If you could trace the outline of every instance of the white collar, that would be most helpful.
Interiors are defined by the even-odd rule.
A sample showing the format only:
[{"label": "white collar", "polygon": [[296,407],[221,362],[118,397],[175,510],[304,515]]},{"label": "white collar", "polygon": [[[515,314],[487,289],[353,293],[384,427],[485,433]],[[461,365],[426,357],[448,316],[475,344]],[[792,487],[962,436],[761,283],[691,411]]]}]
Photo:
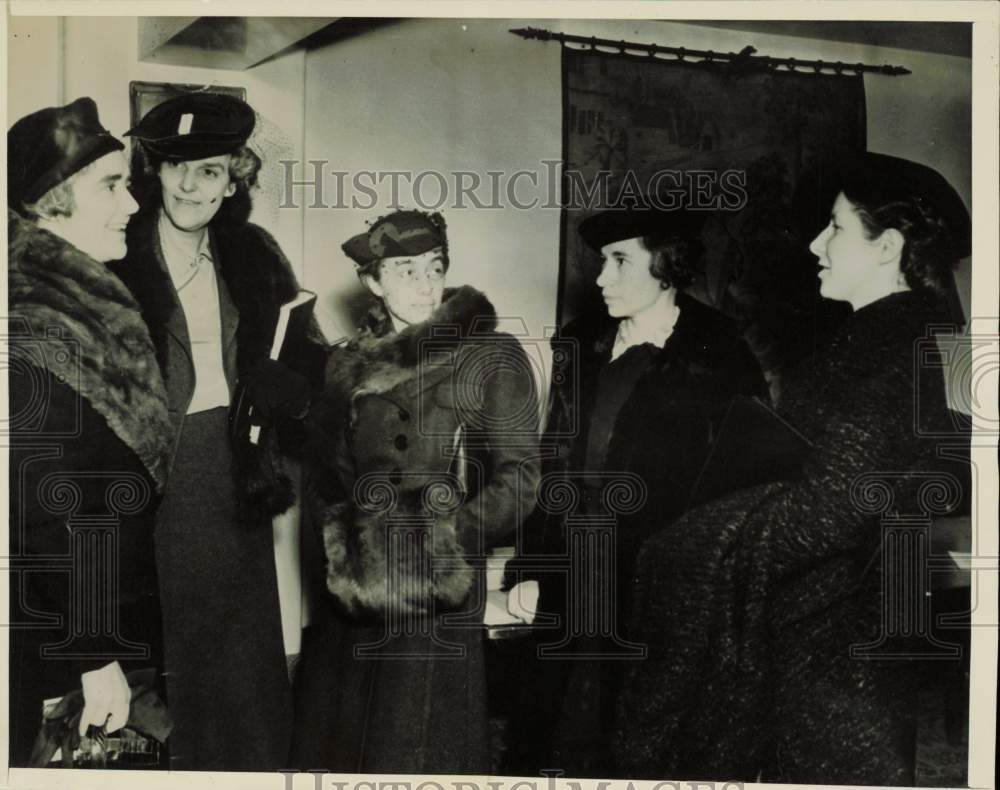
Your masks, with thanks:
[{"label": "white collar", "polygon": [[158,226],[162,252],[170,275],[175,287],[178,291],[194,277],[203,260],[212,261],[209,233],[207,227],[203,233],[194,256],[181,240],[182,233],[170,221],[165,212],[161,208]]},{"label": "white collar", "polygon": [[676,302],[676,288],[667,288],[651,305],[635,315],[624,319],[619,324],[611,358],[613,362],[630,347],[647,343],[662,348],[672,333],[680,312]]}]

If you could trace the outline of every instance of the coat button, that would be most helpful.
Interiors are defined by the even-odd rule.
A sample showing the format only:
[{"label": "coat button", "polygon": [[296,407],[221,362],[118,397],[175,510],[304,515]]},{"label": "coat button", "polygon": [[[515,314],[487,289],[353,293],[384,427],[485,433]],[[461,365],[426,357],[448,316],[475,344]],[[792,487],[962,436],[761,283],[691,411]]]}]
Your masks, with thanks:
[{"label": "coat button", "polygon": [[402,408],[400,408],[398,414],[399,420],[404,422],[410,419],[409,412]]},{"label": "coat button", "polygon": [[389,478],[391,485],[398,486],[402,480],[402,472],[400,468],[396,467],[389,473]]},{"label": "coat button", "polygon": [[394,445],[398,451],[402,451],[406,450],[408,446],[408,439],[404,434],[400,434],[395,437],[394,441]]}]

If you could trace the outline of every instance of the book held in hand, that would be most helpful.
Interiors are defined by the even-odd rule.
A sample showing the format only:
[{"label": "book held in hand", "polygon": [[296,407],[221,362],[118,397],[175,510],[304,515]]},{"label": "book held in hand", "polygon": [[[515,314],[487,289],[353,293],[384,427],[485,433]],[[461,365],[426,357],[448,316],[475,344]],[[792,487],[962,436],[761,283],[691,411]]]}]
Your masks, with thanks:
[{"label": "book held in hand", "polygon": [[[308,334],[316,300],[316,293],[303,289],[290,301],[280,307],[269,357],[294,367],[293,361],[301,352],[303,346],[309,342]],[[250,404],[246,402],[246,389],[241,386],[236,393],[231,411],[231,426],[232,436],[246,441],[247,436],[252,444],[257,444],[260,439],[261,426],[252,424],[253,413]]]}]

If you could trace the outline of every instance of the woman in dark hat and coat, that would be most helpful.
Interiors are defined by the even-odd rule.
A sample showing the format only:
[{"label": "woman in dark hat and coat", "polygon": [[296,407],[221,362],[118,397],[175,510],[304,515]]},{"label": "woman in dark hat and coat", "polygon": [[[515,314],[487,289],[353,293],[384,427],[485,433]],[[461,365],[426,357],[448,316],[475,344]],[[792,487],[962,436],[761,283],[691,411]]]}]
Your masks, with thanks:
[{"label": "woman in dark hat and coat", "polygon": [[130,292],[105,264],[126,254],[126,225],[138,206],[129,192],[123,144],[101,126],[94,101],[83,97],[66,106],[43,109],[17,121],[8,133],[10,468],[10,765],[44,765],[43,738],[32,751],[42,726],[43,701],[83,689],[84,707],[74,730],[84,735],[90,725],[115,733],[129,720],[130,689],[124,672],[161,664],[161,635],[151,513],[166,482],[171,436],[166,394],[148,330]]},{"label": "woman in dark hat and coat", "polygon": [[[614,703],[623,668],[638,655],[625,630],[635,555],[643,540],[675,519],[683,511],[733,396],[740,394],[766,397],[766,385],[757,360],[731,320],[685,293],[699,259],[701,221],[696,213],[613,210],[593,215],[580,224],[579,233],[603,259],[597,282],[608,312],[578,318],[563,328],[553,344],[553,383],[544,446],[549,447],[537,508],[524,527],[524,552],[511,567],[520,567],[523,581],[510,592],[512,610],[522,609],[539,584],[539,626],[554,615],[558,623],[539,632],[545,658],[528,657],[525,666],[506,771],[528,775],[556,767],[573,776],[618,776],[611,749]],[[586,520],[608,525],[601,544]],[[565,485],[572,486],[577,506],[566,511]],[[544,571],[549,558],[562,566]]]},{"label": "woman in dark hat and coat", "polygon": [[[136,175],[141,210],[129,231],[129,254],[118,270],[142,306],[166,382],[172,430],[171,479],[158,515],[156,541],[163,602],[168,696],[175,723],[169,755],[172,770],[274,770],[287,764],[291,718],[291,692],[282,637],[271,519],[294,502],[294,490],[284,462],[301,440],[301,419],[308,408],[311,384],[320,382],[327,351],[317,328],[299,358],[286,365],[268,358],[280,306],[297,295],[299,285],[274,238],[249,221],[250,193],[262,161],[246,144],[256,119],[248,104],[228,96],[209,93],[182,95],[154,107],[129,134],[140,143],[144,169]],[[271,425],[256,447],[244,436],[230,436],[228,419],[237,389],[244,389],[255,419]]]},{"label": "woman in dark hat and coat", "polygon": [[533,505],[537,477],[537,394],[529,359],[515,337],[496,331],[497,315],[487,296],[468,286],[445,289],[449,250],[443,217],[397,210],[342,246],[357,266],[360,279],[378,300],[362,332],[330,356],[324,392],[311,411],[306,504],[322,540],[326,561],[326,602],[307,631],[298,678],[294,765],[342,772],[483,774],[490,772],[483,646],[484,558],[489,549],[506,541]]},{"label": "woman in dark hat and coat", "polygon": [[922,519],[952,498],[935,478],[922,477],[935,455],[933,436],[948,428],[945,392],[941,368],[920,368],[922,341],[933,343],[928,327],[949,322],[944,297],[952,266],[970,251],[969,216],[959,196],[936,171],[914,162],[870,153],[846,169],[826,227],[809,246],[819,260],[820,295],[849,303],[854,311],[832,340],[789,377],[778,411],[813,444],[796,479],[746,488],[696,509],[646,543],[639,558],[635,598],[643,616],[634,635],[650,647],[647,660],[632,665],[620,706],[619,755],[630,776],[714,778],[805,784],[913,785],[916,711],[912,660],[927,643],[893,643],[888,636],[908,630],[897,618],[927,602],[904,597],[893,606],[890,590],[920,589],[900,574],[924,574],[925,567],[892,568],[897,554],[884,536],[879,514]]}]

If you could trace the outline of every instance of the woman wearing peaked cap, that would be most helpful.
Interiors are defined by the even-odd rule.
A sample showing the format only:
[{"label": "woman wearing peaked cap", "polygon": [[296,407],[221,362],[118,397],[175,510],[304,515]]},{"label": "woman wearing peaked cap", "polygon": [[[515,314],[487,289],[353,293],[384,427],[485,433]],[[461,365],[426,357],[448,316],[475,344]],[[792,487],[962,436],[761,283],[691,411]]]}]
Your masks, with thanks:
[{"label": "woman wearing peaked cap", "polygon": [[[10,765],[43,765],[42,740],[32,749],[41,728],[43,700],[83,689],[84,705],[78,731],[82,735],[90,724],[114,733],[129,719],[130,690],[123,671],[161,665],[160,615],[154,558],[152,511],[166,482],[171,435],[165,389],[150,337],[134,298],[105,264],[126,254],[126,227],[137,206],[129,191],[122,143],[101,126],[95,102],[82,97],[67,106],[46,108],[18,120],[8,133],[10,376],[11,601]],[[118,562],[87,550],[98,541]],[[31,571],[17,572],[19,562],[28,563]]]},{"label": "woman wearing peaked cap", "polygon": [[[286,765],[291,716],[291,698],[280,620],[271,520],[295,501],[289,473],[283,468],[301,440],[301,420],[308,408],[312,386],[320,381],[327,351],[317,328],[302,357],[286,365],[267,359],[280,305],[296,296],[299,286],[275,239],[249,221],[250,193],[262,161],[246,144],[256,120],[251,106],[233,97],[207,93],[180,96],[155,107],[128,134],[138,141],[145,161],[137,178],[141,208],[129,235],[129,254],[118,270],[143,307],[166,383],[172,422],[171,479],[157,520],[157,557],[161,570],[168,694],[175,722],[169,758],[173,769],[272,770]],[[258,448],[242,437],[229,437],[227,419],[237,385],[244,385],[256,419],[271,425]]]},{"label": "woman wearing peaked cap", "polygon": [[[934,469],[935,435],[949,429],[941,369],[920,369],[917,357],[932,325],[949,323],[944,298],[954,264],[970,252],[970,217],[958,194],[939,173],[921,164],[880,154],[866,154],[844,168],[828,223],[809,246],[818,259],[820,295],[849,303],[854,311],[833,339],[790,376],[777,409],[813,443],[797,480],[746,488],[696,509],[646,543],[638,560],[636,598],[643,615],[636,637],[649,645],[649,659],[631,666],[619,709],[618,755],[630,776],[718,777],[797,784],[914,784],[916,694],[913,659],[929,645],[890,638],[911,629],[897,619],[926,605],[919,586],[906,581],[927,568],[894,568],[879,555],[893,551],[871,506],[881,498],[902,521],[950,498],[921,487],[921,472]],[[892,607],[890,590],[918,590],[919,601],[902,595]]]},{"label": "woman wearing peaked cap", "polygon": [[397,210],[342,245],[375,301],[367,327],[330,357],[324,391],[311,412],[306,505],[323,541],[327,598],[306,634],[298,679],[294,765],[343,772],[484,774],[490,771],[483,644],[484,558],[489,549],[508,540],[534,502],[537,479],[537,395],[531,366],[518,340],[496,330],[497,314],[486,296],[471,287],[445,288],[450,253],[442,216]]}]

